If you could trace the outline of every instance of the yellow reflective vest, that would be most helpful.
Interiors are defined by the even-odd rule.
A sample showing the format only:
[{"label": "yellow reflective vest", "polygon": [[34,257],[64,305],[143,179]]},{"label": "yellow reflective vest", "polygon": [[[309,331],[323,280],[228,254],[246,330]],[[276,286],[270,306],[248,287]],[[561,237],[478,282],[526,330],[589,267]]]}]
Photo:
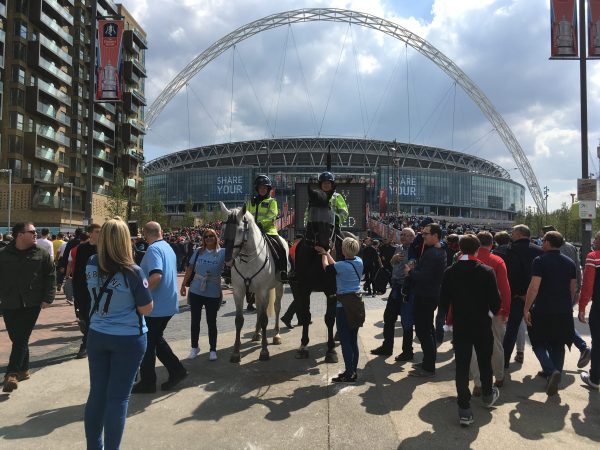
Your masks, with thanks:
[{"label": "yellow reflective vest", "polygon": [[247,204],[247,210],[253,215],[256,222],[260,224],[265,234],[272,235],[278,235],[276,225],[276,221],[278,214],[278,209],[277,202],[273,197],[268,197],[257,204],[252,204],[251,199]]}]

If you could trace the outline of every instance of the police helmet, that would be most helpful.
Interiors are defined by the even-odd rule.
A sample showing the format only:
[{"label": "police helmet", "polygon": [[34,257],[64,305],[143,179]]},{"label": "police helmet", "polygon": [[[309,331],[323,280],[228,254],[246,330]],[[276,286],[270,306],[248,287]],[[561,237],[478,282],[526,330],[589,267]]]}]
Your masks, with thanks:
[{"label": "police helmet", "polygon": [[271,190],[272,186],[272,185],[271,181],[269,177],[265,175],[258,175],[255,179],[254,184],[255,190],[258,191],[259,186],[266,186],[269,192]]},{"label": "police helmet", "polygon": [[319,185],[321,185],[323,182],[328,181],[332,183],[332,185],[335,185],[335,177],[331,172],[327,171],[322,173],[321,173],[318,178]]}]

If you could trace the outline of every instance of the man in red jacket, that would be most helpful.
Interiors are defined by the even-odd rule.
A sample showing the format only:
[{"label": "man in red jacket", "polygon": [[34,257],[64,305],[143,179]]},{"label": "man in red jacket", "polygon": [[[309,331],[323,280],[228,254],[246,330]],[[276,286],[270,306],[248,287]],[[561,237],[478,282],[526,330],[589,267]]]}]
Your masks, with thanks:
[{"label": "man in red jacket", "polygon": [[[499,312],[492,319],[492,330],[494,341],[492,357],[492,368],[496,380],[494,384],[497,387],[502,387],[504,382],[504,355],[503,342],[506,329],[506,324],[510,310],[511,294],[507,273],[506,266],[502,258],[491,253],[493,245],[493,236],[488,231],[481,231],[477,235],[481,245],[477,254],[477,259],[487,266],[491,267],[495,274],[501,301]],[[472,355],[470,370],[474,380],[473,396],[481,396],[481,383],[478,363],[475,350]]]},{"label": "man in red jacket", "polygon": [[594,245],[594,250],[587,255],[583,277],[582,287],[579,298],[579,311],[578,318],[580,322],[586,323],[585,314],[587,305],[591,299],[592,303],[588,320],[592,339],[591,362],[591,367],[590,372],[582,372],[580,376],[583,382],[590,388],[597,390],[600,388],[600,274],[598,273],[600,269],[600,232],[595,234]]}]

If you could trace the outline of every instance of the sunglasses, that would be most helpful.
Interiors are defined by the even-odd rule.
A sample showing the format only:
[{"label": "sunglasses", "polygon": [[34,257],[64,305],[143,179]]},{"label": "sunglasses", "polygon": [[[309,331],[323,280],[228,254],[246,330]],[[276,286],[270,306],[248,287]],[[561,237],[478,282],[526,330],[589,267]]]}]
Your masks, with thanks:
[{"label": "sunglasses", "polygon": [[37,236],[37,231],[35,230],[26,230],[22,232],[25,233],[30,233],[35,236],[36,234]]}]

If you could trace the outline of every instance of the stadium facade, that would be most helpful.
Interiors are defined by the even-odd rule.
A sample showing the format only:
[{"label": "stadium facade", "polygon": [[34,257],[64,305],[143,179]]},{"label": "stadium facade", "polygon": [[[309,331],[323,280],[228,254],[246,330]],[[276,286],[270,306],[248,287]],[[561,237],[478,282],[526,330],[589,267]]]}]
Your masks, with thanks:
[{"label": "stadium facade", "polygon": [[199,147],[169,154],[151,161],[144,168],[146,194],[151,195],[157,192],[164,203],[168,214],[177,215],[183,212],[188,198],[192,199],[195,212],[214,209],[220,200],[229,206],[239,206],[253,194],[253,178],[260,173],[267,173],[273,181],[276,196],[280,204],[294,205],[295,183],[312,181],[326,168],[328,149],[331,153],[332,170],[340,182],[358,182],[366,184],[366,198],[371,212],[403,213],[505,221],[513,220],[516,213],[524,211],[525,187],[511,179],[507,171],[496,164],[474,156],[439,148],[385,141],[347,138],[285,138],[237,142]]}]

